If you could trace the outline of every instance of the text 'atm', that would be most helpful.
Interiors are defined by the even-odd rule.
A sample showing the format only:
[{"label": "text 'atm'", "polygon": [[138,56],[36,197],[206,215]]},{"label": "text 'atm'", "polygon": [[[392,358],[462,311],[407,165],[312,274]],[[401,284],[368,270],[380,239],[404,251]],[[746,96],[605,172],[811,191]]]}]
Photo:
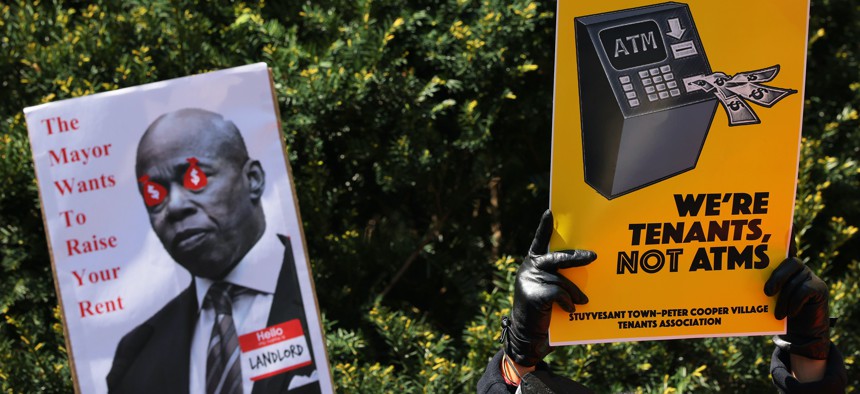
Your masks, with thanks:
[{"label": "text 'atm'", "polygon": [[711,74],[711,69],[688,6],[675,2],[575,18],[575,25],[585,182],[607,198],[611,199],[676,175],[695,167],[715,112],[717,100],[714,94],[685,86],[684,78]]}]

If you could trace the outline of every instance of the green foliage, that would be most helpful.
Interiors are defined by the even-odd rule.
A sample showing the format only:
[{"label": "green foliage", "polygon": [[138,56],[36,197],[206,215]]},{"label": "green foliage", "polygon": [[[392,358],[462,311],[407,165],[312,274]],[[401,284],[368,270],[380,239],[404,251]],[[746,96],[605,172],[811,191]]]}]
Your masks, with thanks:
[{"label": "green foliage", "polygon": [[[13,1],[0,6],[0,263],[0,392],[71,392],[71,382],[22,111],[26,106],[260,61],[272,67],[291,162],[325,322],[328,350],[336,385],[341,392],[471,392],[497,347],[499,317],[509,313],[511,288],[518,261],[507,256],[522,254],[548,196],[554,35],[554,5],[525,0],[386,0],[212,3],[192,0],[124,1]],[[801,256],[830,283],[833,313],[841,317],[833,336],[846,356],[852,390],[860,387],[857,361],[860,350],[860,303],[857,228],[860,223],[858,187],[860,68],[856,43],[860,40],[860,11],[851,0],[816,1],[812,10],[802,155],[796,210],[797,234]],[[555,369],[601,392],[770,392],[767,368],[771,346],[767,338],[756,337],[593,345],[561,348],[547,357]]]}]

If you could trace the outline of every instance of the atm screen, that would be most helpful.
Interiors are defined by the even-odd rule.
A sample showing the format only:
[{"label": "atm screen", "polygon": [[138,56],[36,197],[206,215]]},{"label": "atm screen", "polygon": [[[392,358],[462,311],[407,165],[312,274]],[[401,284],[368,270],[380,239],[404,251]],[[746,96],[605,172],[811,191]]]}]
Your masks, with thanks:
[{"label": "atm screen", "polygon": [[613,68],[619,71],[665,61],[667,57],[665,45],[662,39],[662,34],[656,22],[652,20],[648,20],[610,28],[600,31],[599,36],[604,50]]}]

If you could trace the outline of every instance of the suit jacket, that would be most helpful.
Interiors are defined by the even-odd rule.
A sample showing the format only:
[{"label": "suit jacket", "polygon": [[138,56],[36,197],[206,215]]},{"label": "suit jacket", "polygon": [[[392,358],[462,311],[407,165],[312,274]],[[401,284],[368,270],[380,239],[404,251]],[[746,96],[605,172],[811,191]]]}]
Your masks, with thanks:
[{"label": "suit jacket", "polygon": [[[149,319],[125,335],[118,344],[112,367],[106,379],[110,393],[155,393],[160,394],[189,393],[189,373],[191,344],[197,319],[198,307],[195,285],[193,279],[189,286]],[[267,327],[299,317],[306,336],[308,331],[289,238],[278,235],[286,248],[268,320]],[[310,365],[254,382],[252,394],[285,393],[320,393],[319,381],[287,391],[291,379],[297,375],[308,375],[316,369],[315,361]],[[312,344],[308,340],[308,349],[313,359]]]}]

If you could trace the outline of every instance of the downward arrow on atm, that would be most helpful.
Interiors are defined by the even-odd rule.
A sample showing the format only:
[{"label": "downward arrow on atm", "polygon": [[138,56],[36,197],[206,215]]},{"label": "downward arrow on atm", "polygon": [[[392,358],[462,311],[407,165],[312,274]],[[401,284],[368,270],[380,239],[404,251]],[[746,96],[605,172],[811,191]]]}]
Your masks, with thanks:
[{"label": "downward arrow on atm", "polygon": [[682,38],[686,30],[686,29],[682,28],[679,18],[670,18],[668,22],[670,30],[667,35],[678,40]]}]

